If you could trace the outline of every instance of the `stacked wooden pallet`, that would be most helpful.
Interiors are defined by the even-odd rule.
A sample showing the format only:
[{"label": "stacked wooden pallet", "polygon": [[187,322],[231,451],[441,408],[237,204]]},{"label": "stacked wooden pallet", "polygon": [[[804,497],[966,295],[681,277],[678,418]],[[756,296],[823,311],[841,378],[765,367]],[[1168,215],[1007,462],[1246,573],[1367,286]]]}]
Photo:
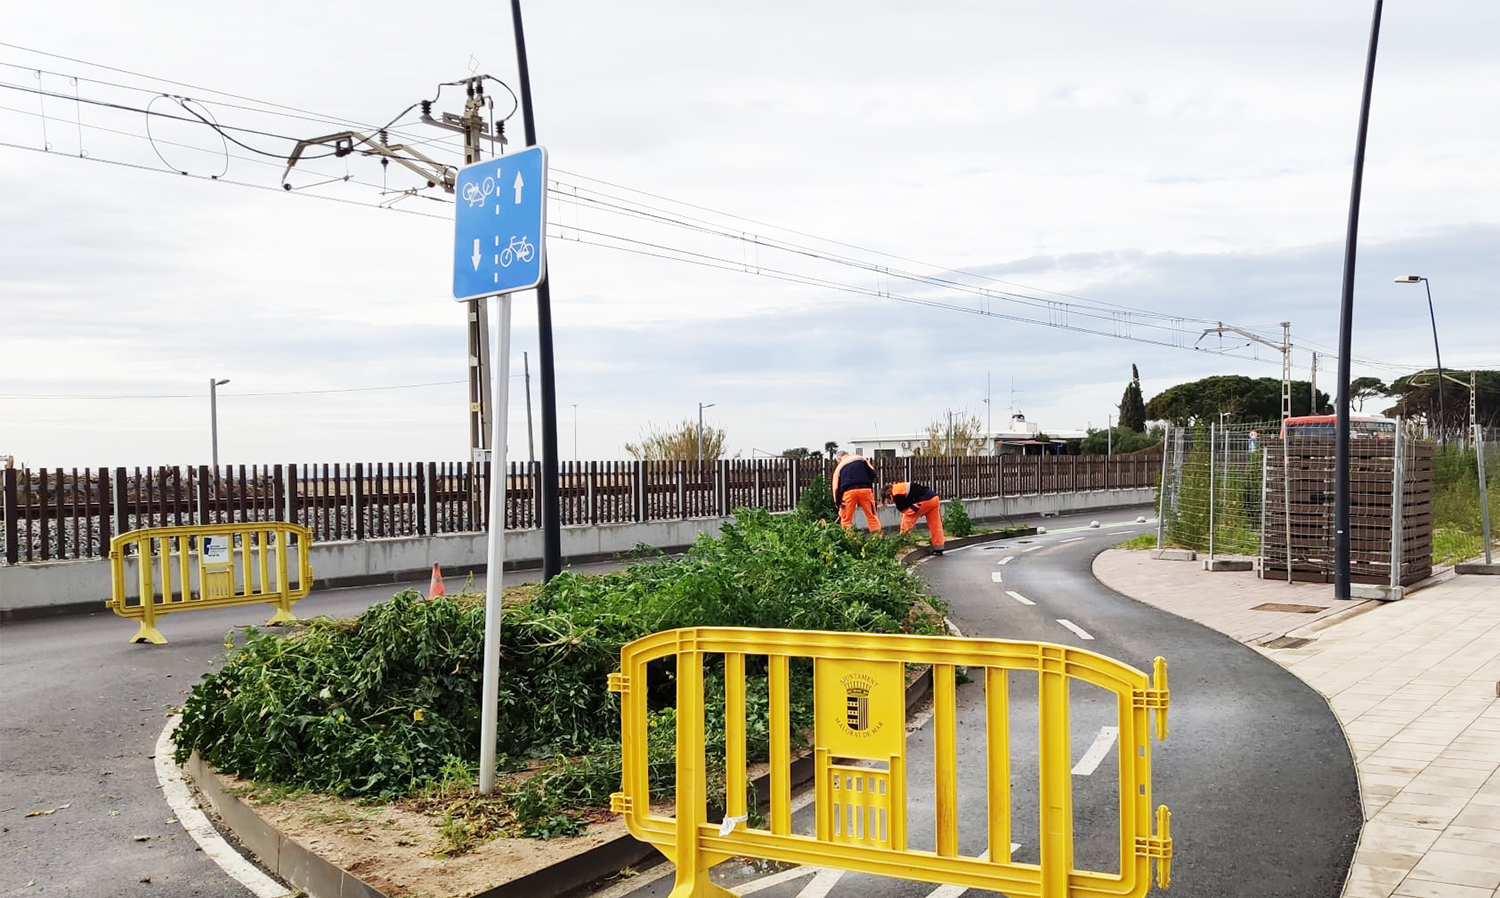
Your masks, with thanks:
[{"label": "stacked wooden pallet", "polygon": [[[1320,582],[1333,580],[1335,528],[1335,448],[1332,440],[1292,437],[1284,444],[1274,439],[1266,441],[1266,467],[1262,542],[1263,576]],[[1395,471],[1394,440],[1361,439],[1350,442],[1350,575],[1353,582],[1387,584],[1391,581],[1392,495]],[[1406,585],[1430,576],[1433,509],[1432,443],[1413,441],[1405,444],[1402,492],[1402,543],[1400,583]]]}]

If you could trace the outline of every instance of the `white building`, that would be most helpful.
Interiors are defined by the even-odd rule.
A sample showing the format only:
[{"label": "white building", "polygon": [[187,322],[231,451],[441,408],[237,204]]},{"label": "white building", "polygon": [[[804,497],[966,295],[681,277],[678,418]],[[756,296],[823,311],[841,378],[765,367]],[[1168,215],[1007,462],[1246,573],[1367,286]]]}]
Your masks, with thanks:
[{"label": "white building", "polygon": [[[1043,433],[1039,425],[1028,421],[1018,412],[1012,416],[1005,429],[992,431],[982,435],[992,455],[1012,454],[1019,455],[1059,454],[1067,440],[1085,438],[1086,430],[1046,431],[1046,440],[1037,439]],[[909,457],[926,448],[929,437],[925,431],[920,433],[883,435],[875,437],[859,437],[848,442],[856,454],[870,457]]]}]

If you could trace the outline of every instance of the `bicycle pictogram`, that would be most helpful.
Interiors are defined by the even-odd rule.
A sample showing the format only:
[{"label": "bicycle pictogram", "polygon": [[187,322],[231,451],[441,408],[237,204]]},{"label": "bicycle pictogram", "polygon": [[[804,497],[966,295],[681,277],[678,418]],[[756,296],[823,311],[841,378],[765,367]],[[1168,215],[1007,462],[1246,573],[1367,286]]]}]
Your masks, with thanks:
[{"label": "bicycle pictogram", "polygon": [[497,258],[498,264],[503,268],[509,267],[514,261],[518,260],[523,263],[530,262],[535,254],[535,246],[527,240],[524,236],[518,237],[513,236],[510,240],[509,245],[502,249]]},{"label": "bicycle pictogram", "polygon": [[475,206],[483,206],[486,200],[494,191],[494,180],[490,177],[485,177],[482,183],[472,181],[464,185],[463,196],[471,208]]}]

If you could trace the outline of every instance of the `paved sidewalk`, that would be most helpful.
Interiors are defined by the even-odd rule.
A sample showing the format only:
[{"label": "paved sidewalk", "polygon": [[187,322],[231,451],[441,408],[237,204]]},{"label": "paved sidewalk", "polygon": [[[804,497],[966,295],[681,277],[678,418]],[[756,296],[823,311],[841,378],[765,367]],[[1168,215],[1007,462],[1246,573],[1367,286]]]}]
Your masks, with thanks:
[{"label": "paved sidewalk", "polygon": [[[1354,751],[1366,819],[1343,898],[1500,898],[1500,637],[1500,577],[1449,574],[1393,603],[1335,600],[1331,585],[1259,580],[1253,572],[1206,572],[1199,563],[1153,560],[1143,551],[1109,550],[1097,558],[1093,573],[1110,588],[1233,636],[1279,662],[1329,699]],[[1311,610],[1254,610],[1266,606],[1301,606]]]}]

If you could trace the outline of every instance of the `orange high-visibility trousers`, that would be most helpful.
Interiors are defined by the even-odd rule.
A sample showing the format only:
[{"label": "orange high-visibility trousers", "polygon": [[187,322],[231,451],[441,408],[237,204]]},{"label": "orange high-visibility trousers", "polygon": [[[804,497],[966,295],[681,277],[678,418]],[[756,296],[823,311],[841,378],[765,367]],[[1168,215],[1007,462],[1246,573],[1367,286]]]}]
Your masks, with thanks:
[{"label": "orange high-visibility trousers", "polygon": [[930,533],[930,545],[935,549],[941,549],[944,545],[945,540],[942,521],[941,506],[941,497],[936,496],[918,503],[903,511],[899,531],[904,534],[910,531],[915,525],[918,519],[925,516]]},{"label": "orange high-visibility trousers", "polygon": [[846,529],[853,529],[854,512],[856,508],[863,510],[869,532],[878,534],[882,529],[874,504],[874,490],[869,488],[855,488],[844,491],[839,510],[839,523]]}]

